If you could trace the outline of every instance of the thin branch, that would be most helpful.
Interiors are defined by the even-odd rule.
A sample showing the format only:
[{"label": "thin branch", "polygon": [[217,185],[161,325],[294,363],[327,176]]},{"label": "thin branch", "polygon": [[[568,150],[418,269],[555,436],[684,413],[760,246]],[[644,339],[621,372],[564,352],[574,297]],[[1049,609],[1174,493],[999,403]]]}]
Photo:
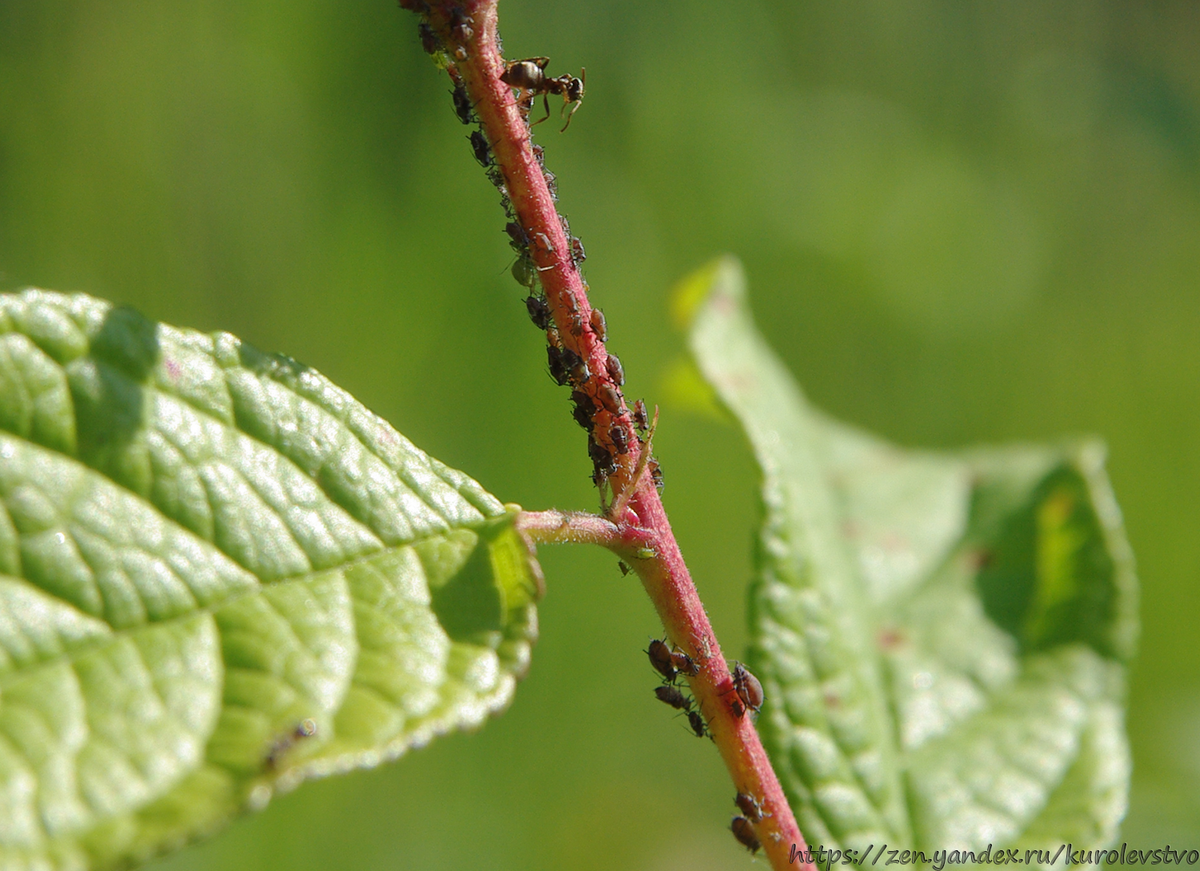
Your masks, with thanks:
[{"label": "thin branch", "polygon": [[[530,303],[530,315],[546,332],[553,375],[558,362],[562,382],[571,384],[580,422],[589,426],[589,452],[602,496],[607,486],[615,496],[605,516],[551,512],[525,514],[519,523],[534,542],[586,542],[604,545],[635,569],[659,615],[670,640],[700,667],[688,680],[692,694],[739,792],[752,796],[762,807],[762,816],[751,828],[775,869],[794,867],[788,857],[807,848],[755,728],[752,715],[744,708],[670,526],[653,476],[639,473],[654,460],[641,454],[651,446],[642,443],[621,390],[622,373],[608,358],[605,324],[593,312],[566,222],[556,213],[555,198],[530,133],[528,112],[535,99],[544,97],[537,86],[519,89],[521,104],[501,78],[509,68],[498,49],[496,0],[464,0],[458,3],[427,3],[422,0],[401,0],[401,5],[422,15],[422,43],[444,67],[465,97],[455,99],[480,126],[483,138],[472,143],[500,192],[519,257],[528,257],[545,296],[549,322]],[[582,96],[582,85],[563,75],[554,94]],[[508,77],[528,83],[537,81],[535,70]]]}]

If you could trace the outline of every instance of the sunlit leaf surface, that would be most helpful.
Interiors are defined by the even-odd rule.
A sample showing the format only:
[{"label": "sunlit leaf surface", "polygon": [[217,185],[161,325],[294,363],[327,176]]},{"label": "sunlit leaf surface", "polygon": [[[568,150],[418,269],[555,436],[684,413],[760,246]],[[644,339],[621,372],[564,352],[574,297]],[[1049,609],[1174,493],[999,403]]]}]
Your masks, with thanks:
[{"label": "sunlit leaf surface", "polygon": [[318,373],[287,358],[260,353],[227,334],[206,335],[165,326],[91,298],[34,291],[0,298],[0,868],[103,868],[132,862],[193,839],[305,778],[380,763],[451,729],[475,726],[510,702],[535,637],[540,570],[511,524],[512,513],[470,479],[430,458]]}]

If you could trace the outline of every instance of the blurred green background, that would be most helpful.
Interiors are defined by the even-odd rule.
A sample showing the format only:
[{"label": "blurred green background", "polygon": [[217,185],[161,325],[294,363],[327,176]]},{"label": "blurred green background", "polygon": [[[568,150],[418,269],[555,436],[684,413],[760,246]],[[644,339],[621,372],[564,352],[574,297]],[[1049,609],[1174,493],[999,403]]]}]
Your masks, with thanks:
[{"label": "blurred green background", "polygon": [[[683,345],[668,323],[668,290],[679,277],[722,251],[744,258],[760,323],[812,397],[829,411],[904,444],[945,447],[1092,432],[1103,435],[1143,581],[1143,645],[1130,692],[1135,781],[1123,839],[1137,847],[1200,846],[1200,405],[1200,4],[1181,2],[547,2],[501,4],[508,56],[550,55],[552,75],[588,68],[588,96],[567,134],[537,128],[573,229],[588,245],[587,275],[630,379],[629,394],[664,406],[656,444],[666,475],[665,504],[729,656],[744,650],[743,602],[755,508],[755,470],[737,432],[671,403],[665,380]],[[470,473],[501,498],[532,508],[594,508],[584,437],[544,371],[544,349],[511,278],[502,213],[451,110],[448,81],[419,49],[415,19],[391,3],[240,0],[3,0],[0,4],[0,290],[32,285],[104,295],[169,323],[230,332],[319,368],[435,456]],[[604,552],[544,549],[548,587],[533,668],[510,711],[477,734],[451,736],[384,768],[307,785],[215,839],[159,863],[159,869],[373,868],[653,869],[742,867],[747,859],[726,830],[733,793],[715,752],[650,696],[655,680],[641,651],[660,627],[646,598]]]}]

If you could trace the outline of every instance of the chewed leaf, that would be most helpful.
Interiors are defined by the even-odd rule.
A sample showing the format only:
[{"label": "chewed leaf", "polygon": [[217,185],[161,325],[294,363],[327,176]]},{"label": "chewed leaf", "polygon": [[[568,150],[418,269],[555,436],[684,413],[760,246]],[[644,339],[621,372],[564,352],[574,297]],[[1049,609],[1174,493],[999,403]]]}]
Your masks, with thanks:
[{"label": "chewed leaf", "polygon": [[506,507],[465,476],[433,460],[315,371],[282,357],[261,354],[228,334],[205,335],[169,327],[87,296],[32,291],[0,298],[0,868],[105,868],[137,861],[216,829],[236,814],[309,777],[378,764],[451,729],[475,726],[509,704],[535,639],[540,570]]},{"label": "chewed leaf", "polygon": [[872,844],[927,850],[1011,846],[1038,848],[1069,840],[1082,847],[1110,843],[1125,809],[1130,764],[1123,723],[1125,669],[1136,641],[1136,582],[1120,519],[1103,471],[1103,449],[1093,443],[987,449],[947,454],[901,450],[814,411],[752,324],[739,265],[725,259],[689,279],[682,294],[693,310],[689,341],[698,367],[745,430],[763,474],[763,518],[758,540],[758,574],[749,594],[753,660],[768,697],[758,724],[809,842],[860,851]]}]

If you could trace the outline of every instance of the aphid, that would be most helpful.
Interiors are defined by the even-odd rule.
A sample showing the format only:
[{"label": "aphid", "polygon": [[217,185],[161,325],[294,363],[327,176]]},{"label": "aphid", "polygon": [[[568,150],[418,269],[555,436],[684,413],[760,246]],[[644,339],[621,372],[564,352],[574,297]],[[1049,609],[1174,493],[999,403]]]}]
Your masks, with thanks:
[{"label": "aphid", "polygon": [[744,816],[748,818],[751,822],[756,822],[762,819],[763,815],[760,803],[751,795],[747,793],[738,792],[734,800]]},{"label": "aphid", "polygon": [[583,334],[583,324],[581,316],[578,312],[571,313],[571,324],[569,329],[572,335],[579,337]]},{"label": "aphid", "polygon": [[680,690],[673,686],[665,685],[655,688],[655,694],[658,699],[674,708],[687,711],[691,709],[691,700],[685,696]]},{"label": "aphid", "polygon": [[606,360],[606,370],[611,380],[618,386],[622,386],[625,382],[625,378],[622,365],[619,359],[616,355],[609,353]]},{"label": "aphid", "polygon": [[474,22],[470,16],[464,14],[461,9],[456,8],[451,11],[450,22],[452,35],[458,42],[468,42],[473,38],[474,32],[471,26]]},{"label": "aphid", "polygon": [[488,143],[486,138],[481,131],[476,130],[468,137],[472,147],[475,158],[484,168],[491,166],[493,162],[490,145]]},{"label": "aphid", "polygon": [[543,298],[531,294],[525,300],[527,311],[532,322],[540,329],[544,330],[548,329],[551,323],[551,314],[550,309],[547,303]]},{"label": "aphid", "polygon": [[598,397],[605,410],[612,414],[618,414],[620,409],[620,396],[616,389],[610,384],[605,383],[600,385],[598,392]]},{"label": "aphid", "polygon": [[618,425],[613,425],[609,430],[609,437],[613,444],[618,454],[624,454],[628,452],[628,436],[625,430]]},{"label": "aphid", "polygon": [[687,712],[687,717],[690,726],[697,737],[702,739],[707,733],[707,728],[701,715],[697,711],[691,710]]},{"label": "aphid", "polygon": [[592,309],[590,316],[590,324],[593,331],[601,342],[607,342],[607,329],[605,316],[601,310],[597,309]]},{"label": "aphid", "polygon": [[602,486],[617,468],[610,453],[606,448],[595,441],[594,437],[589,433],[589,455],[593,461],[594,467],[592,477],[593,482],[598,487]]},{"label": "aphid", "polygon": [[631,415],[634,428],[639,432],[644,434],[649,425],[647,411],[644,401],[639,398],[634,404]]},{"label": "aphid", "polygon": [[539,251],[546,255],[551,255],[555,253],[554,245],[546,234],[538,231],[535,235],[535,244]]},{"label": "aphid", "polygon": [[589,434],[588,448],[589,456],[593,461],[597,468],[607,468],[612,466],[612,458],[610,452],[602,445],[595,441],[593,436]]},{"label": "aphid", "polygon": [[527,92],[530,96],[541,95],[543,98],[546,115],[533,124],[540,123],[548,118],[550,114],[548,99],[549,94],[560,95],[564,98],[563,113],[569,105],[571,110],[562,129],[565,132],[584,95],[586,75],[585,70],[581,70],[581,77],[577,78],[567,75],[552,78],[546,76],[544,71],[550,59],[542,56],[511,62],[499,78],[506,84]]},{"label": "aphid", "polygon": [[739,842],[753,853],[755,853],[761,848],[761,844],[750,821],[744,817],[740,816],[736,816],[731,821],[730,828],[736,838]]},{"label": "aphid", "polygon": [[699,672],[699,667],[693,659],[687,654],[681,651],[675,650],[670,653],[673,666],[681,673],[690,676],[696,676]]},{"label": "aphid", "polygon": [[650,643],[646,652],[652,665],[662,676],[666,682],[673,683],[677,675],[677,671],[673,663],[670,649],[664,641],[654,639]]},{"label": "aphid", "polygon": [[463,125],[469,124],[474,120],[472,108],[469,98],[465,90],[459,82],[452,91],[452,98],[456,115]]},{"label": "aphid", "polygon": [[759,711],[764,700],[762,686],[756,677],[740,663],[735,663],[732,675],[735,690],[747,709],[755,713]]},{"label": "aphid", "polygon": [[581,385],[587,382],[590,378],[590,371],[585,361],[577,354],[573,351],[567,348],[563,348],[561,354],[563,362],[571,377],[577,385]]},{"label": "aphid", "polygon": [[264,762],[268,770],[277,768],[284,754],[302,740],[316,735],[318,728],[314,719],[306,718],[296,725],[292,731],[278,738],[273,742]]},{"label": "aphid", "polygon": [[582,242],[578,237],[570,236],[570,241],[572,261],[577,266],[587,260],[586,253]]},{"label": "aphid", "polygon": [[530,245],[530,241],[526,231],[516,221],[511,221],[505,224],[505,230],[510,238],[510,246],[519,253],[524,253],[528,251]]},{"label": "aphid", "polygon": [[427,24],[422,22],[418,26],[418,32],[421,42],[423,50],[428,54],[433,55],[442,50],[442,45],[433,29]]},{"label": "aphid", "polygon": [[572,392],[571,398],[574,403],[573,416],[577,423],[585,429],[591,429],[595,408],[594,404],[589,396],[581,391],[576,390]]},{"label": "aphid", "polygon": [[663,474],[657,460],[652,458],[648,463],[649,471],[657,489],[661,492],[664,487],[664,483]]},{"label": "aphid", "polygon": [[564,353],[570,353],[552,344],[547,346],[547,352],[550,375],[559,386],[565,386],[569,381],[569,372],[563,358]]},{"label": "aphid", "polygon": [[[521,253],[515,260],[510,270],[513,277],[519,284],[532,290],[537,285],[537,272],[531,260],[527,254]],[[530,314],[532,319],[533,313],[531,309]]]},{"label": "aphid", "polygon": [[623,561],[618,561],[618,567],[621,572],[622,576],[627,576],[631,570],[629,566]]},{"label": "aphid", "polygon": [[543,176],[550,194],[553,201],[557,202],[558,198],[557,193],[556,175],[549,170],[543,167]]}]

